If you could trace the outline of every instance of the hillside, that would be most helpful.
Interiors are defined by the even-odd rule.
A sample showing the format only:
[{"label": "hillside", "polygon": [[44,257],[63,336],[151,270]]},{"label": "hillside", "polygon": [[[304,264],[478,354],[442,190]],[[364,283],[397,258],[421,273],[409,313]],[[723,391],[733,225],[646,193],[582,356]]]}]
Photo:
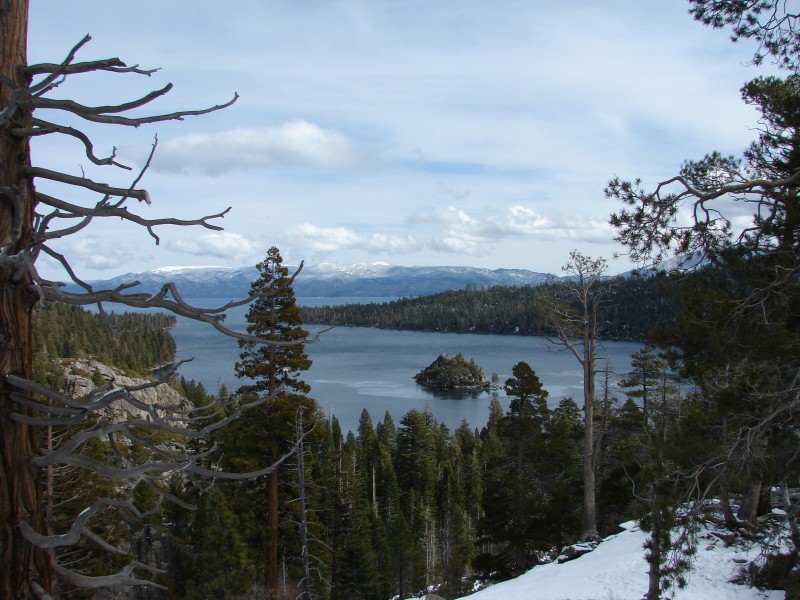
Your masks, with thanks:
[{"label": "hillside", "polygon": [[[390,297],[427,295],[448,290],[488,287],[499,285],[536,285],[547,280],[547,274],[519,269],[485,269],[469,267],[406,267],[390,265],[384,263],[340,265],[323,263],[315,265],[305,265],[293,285],[297,297]],[[107,280],[98,280],[90,282],[98,289],[113,288],[121,284],[136,281],[141,283],[132,291],[154,293],[167,283],[174,283],[185,298],[242,298],[247,296],[251,283],[258,275],[255,267],[234,268],[228,267],[166,267],[139,273],[129,273]],[[68,285],[66,290],[79,291]],[[289,266],[290,273],[297,268]]]},{"label": "hillside", "polygon": [[[606,538],[595,550],[576,559],[562,564],[555,562],[537,566],[519,577],[494,585],[468,596],[469,600],[640,600],[647,589],[647,565],[645,561],[643,545],[647,536],[633,521],[623,525],[624,531]],[[784,600],[784,591],[762,591],[749,586],[730,583],[735,578],[742,563],[754,560],[758,555],[758,548],[736,544],[728,546],[716,535],[713,528],[706,527],[699,534],[698,549],[686,587],[675,591],[674,600]]]},{"label": "hillside", "polygon": [[[463,289],[381,303],[334,305],[302,308],[304,322],[339,326],[343,325],[404,330],[534,335],[550,335],[536,312],[537,297],[544,287],[522,286],[497,286],[486,289]],[[663,284],[663,278],[645,277],[618,277],[612,293],[600,308],[601,336],[607,339],[642,340],[654,326],[669,324],[674,317],[676,309],[669,291]]]}]

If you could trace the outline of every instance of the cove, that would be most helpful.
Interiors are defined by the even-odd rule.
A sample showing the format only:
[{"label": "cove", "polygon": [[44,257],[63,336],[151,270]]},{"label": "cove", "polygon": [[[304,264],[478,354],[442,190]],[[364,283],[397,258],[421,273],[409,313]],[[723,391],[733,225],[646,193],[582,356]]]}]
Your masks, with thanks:
[{"label": "cove", "polygon": [[[318,341],[305,347],[314,365],[301,376],[312,388],[310,396],[316,399],[327,416],[337,416],[344,432],[356,430],[362,410],[366,407],[375,423],[383,419],[387,410],[396,423],[410,410],[430,406],[434,417],[452,430],[465,418],[472,428],[482,428],[487,421],[491,392],[440,392],[418,385],[412,377],[442,353],[453,355],[460,352],[468,359],[474,359],[488,377],[497,374],[501,383],[511,376],[512,367],[519,361],[528,362],[536,372],[549,393],[550,405],[555,406],[562,397],[569,396],[582,405],[581,367],[572,355],[542,337],[460,333],[414,332],[354,327],[337,327],[321,334]],[[172,331],[178,350],[178,360],[193,358],[179,368],[179,375],[202,383],[210,393],[216,393],[222,383],[234,392],[242,383],[234,375],[234,365],[239,359],[239,349],[235,340],[224,336],[208,325],[179,317],[177,325]],[[630,372],[630,355],[641,348],[641,343],[605,341],[599,350],[598,369],[604,369],[607,360],[611,374],[611,393],[621,399],[625,396],[613,385]],[[244,330],[247,306],[230,311],[226,320],[227,327]],[[342,299],[297,298],[300,304],[323,304]],[[217,300],[193,299],[194,303],[203,306],[219,304]],[[504,409],[508,409],[508,398],[500,391],[496,393]],[[325,328],[315,325],[306,327],[313,336]],[[598,394],[602,394],[603,375],[598,374]]]}]

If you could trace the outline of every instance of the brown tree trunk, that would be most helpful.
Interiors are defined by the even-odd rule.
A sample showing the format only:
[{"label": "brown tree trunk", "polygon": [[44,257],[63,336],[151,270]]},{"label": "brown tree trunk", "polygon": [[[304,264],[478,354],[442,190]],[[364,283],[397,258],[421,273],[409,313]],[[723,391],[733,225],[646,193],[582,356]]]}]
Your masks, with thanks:
[{"label": "brown tree trunk", "polygon": [[593,351],[585,353],[583,362],[584,392],[584,433],[583,466],[582,464],[584,490],[583,497],[582,520],[580,540],[586,540],[598,539],[596,504],[596,481],[594,463],[594,400],[595,391],[594,380],[594,358]]},{"label": "brown tree trunk", "polygon": [[[44,531],[43,500],[41,474],[30,466],[30,459],[40,451],[34,427],[14,423],[10,417],[12,413],[25,411],[10,400],[11,387],[5,382],[5,374],[14,374],[26,378],[32,377],[32,308],[38,298],[28,277],[8,268],[0,269],[0,598],[33,599],[32,585],[40,587],[51,594],[55,590],[49,553],[30,545],[20,534],[19,521],[24,520],[40,531]],[[10,120],[0,124],[0,244],[5,254],[14,255],[31,242],[34,201],[32,182],[25,178],[24,169],[30,165],[30,154],[27,139],[14,138],[9,131],[14,127],[30,127],[31,112],[18,109]],[[8,11],[0,16],[0,90],[0,113],[8,107],[14,88],[25,89],[29,84],[22,70],[26,65],[28,1],[13,0],[0,8]]]},{"label": "brown tree trunk", "polygon": [[270,534],[269,564],[267,574],[267,583],[268,593],[270,598],[277,597],[278,579],[278,502],[278,470],[277,468],[270,473],[269,488],[268,518],[269,522]]},{"label": "brown tree trunk", "polygon": [[581,363],[583,368],[584,420],[583,475],[584,492],[583,499],[581,535],[581,540],[593,540],[599,538],[597,526],[594,422],[595,378],[595,347],[597,336],[597,305],[588,296],[588,288],[584,287],[583,308],[583,355]]},{"label": "brown tree trunk", "polygon": [[648,574],[648,590],[645,596],[645,600],[660,600],[661,596],[661,566],[663,561],[662,550],[662,538],[665,534],[661,518],[661,511],[658,505],[658,499],[655,484],[650,487],[650,498],[651,504],[650,511],[651,525],[650,536],[647,547],[649,552],[648,553],[647,561],[649,565]]}]

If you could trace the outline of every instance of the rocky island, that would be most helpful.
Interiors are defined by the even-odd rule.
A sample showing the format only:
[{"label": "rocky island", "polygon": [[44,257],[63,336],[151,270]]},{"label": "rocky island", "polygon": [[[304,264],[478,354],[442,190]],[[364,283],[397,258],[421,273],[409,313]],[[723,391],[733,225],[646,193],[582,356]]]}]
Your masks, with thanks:
[{"label": "rocky island", "polygon": [[493,386],[483,373],[479,366],[472,360],[467,361],[463,354],[459,353],[453,357],[443,353],[427,367],[415,375],[414,379],[421,385],[445,389],[467,388],[472,389],[489,389]]}]

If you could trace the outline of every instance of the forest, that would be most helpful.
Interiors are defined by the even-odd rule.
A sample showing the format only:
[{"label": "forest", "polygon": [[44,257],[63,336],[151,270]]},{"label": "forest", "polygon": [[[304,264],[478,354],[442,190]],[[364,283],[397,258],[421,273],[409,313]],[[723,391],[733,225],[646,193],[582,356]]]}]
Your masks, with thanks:
[{"label": "forest", "polygon": [[[271,474],[237,481],[205,481],[178,472],[167,475],[164,483],[174,501],[161,504],[157,494],[139,489],[136,502],[143,514],[109,533],[111,539],[128,548],[138,562],[164,570],[153,581],[169,591],[139,591],[133,597],[172,598],[274,598],[383,599],[414,596],[432,590],[444,598],[458,598],[478,587],[515,576],[540,563],[573,555],[572,546],[582,536],[583,455],[586,433],[584,412],[571,397],[552,401],[531,366],[521,361],[491,400],[487,423],[463,423],[453,431],[437,421],[429,407],[410,410],[396,423],[389,414],[372,416],[365,406],[356,431],[343,431],[335,417],[328,421],[301,375],[310,365],[302,344],[278,347],[265,361],[262,352],[270,346],[241,342],[242,358],[235,368],[245,379],[240,390],[209,393],[202,384],[184,379],[172,383],[208,421],[218,420],[277,384],[286,386],[264,409],[254,409],[202,442],[161,434],[160,447],[190,444],[210,468],[232,472],[250,472],[282,455],[290,457]],[[647,345],[633,356],[633,369],[616,393],[600,380],[594,405],[593,436],[597,539],[616,532],[620,523],[637,518],[650,529],[686,527],[686,539],[660,538],[659,580],[677,586],[689,564],[669,557],[691,553],[691,522],[718,517],[702,503],[686,514],[677,510],[677,503],[686,500],[686,472],[704,481],[720,474],[697,472],[727,435],[705,396],[680,384],[667,358]],[[303,322],[277,249],[272,249],[254,286],[269,282],[277,292],[248,311],[249,332],[286,339],[303,339]],[[59,307],[57,320],[46,310],[36,317],[40,354],[59,360],[68,358],[53,340],[106,331],[103,347],[119,346],[102,316]],[[54,472],[58,523],[68,521],[76,488],[82,501],[110,490],[92,474],[68,469]],[[729,517],[738,529],[781,503],[757,486],[754,505],[747,507],[749,478],[726,477]],[[153,315],[121,315],[116,322],[135,328],[142,347],[160,349],[146,354],[147,368],[161,365],[173,346],[162,340],[172,322]],[[104,555],[93,544],[82,542],[59,557],[86,575],[104,572]],[[768,454],[791,465],[796,435],[787,430],[769,440]],[[786,564],[752,576],[755,582],[781,583]],[[136,444],[122,452],[156,456],[156,448]],[[711,274],[704,271],[683,293],[696,293]],[[113,351],[86,348],[106,360],[117,360]],[[102,442],[86,448],[89,453],[105,453]],[[498,394],[510,397],[509,409],[503,412]],[[662,334],[677,330],[679,323],[662,328]],[[69,591],[75,597],[90,597],[77,589]],[[109,515],[99,523],[112,528]]]},{"label": "forest", "polygon": [[[580,522],[580,447],[583,434],[580,408],[568,397],[550,410],[546,393],[531,369],[521,362],[506,387],[516,396],[505,414],[495,393],[488,423],[463,423],[454,432],[437,422],[429,407],[411,410],[396,423],[387,413],[375,420],[365,407],[356,432],[343,432],[335,418],[329,422],[311,397],[292,394],[279,397],[262,418],[241,421],[221,431],[209,444],[218,443],[225,451],[212,462],[225,469],[247,470],[273,452],[288,449],[297,437],[297,407],[303,407],[305,508],[299,512],[298,462],[295,456],[281,470],[278,489],[278,598],[295,598],[303,580],[299,526],[305,520],[309,535],[306,547],[314,563],[312,597],[388,599],[396,594],[413,595],[434,584],[441,596],[452,599],[469,591],[474,582],[508,578],[554,555],[576,538]],[[267,523],[268,476],[239,482],[194,482],[176,473],[169,478],[169,492],[198,509],[188,511],[174,503],[160,505],[155,495],[140,491],[140,504],[153,512],[126,528],[115,528],[112,539],[129,546],[137,559],[168,571],[155,579],[170,589],[165,598],[232,598],[265,589],[271,533]],[[115,323],[136,330],[137,346],[121,344],[101,315],[58,305],[37,312],[36,338],[43,362],[90,356],[128,370],[132,363],[128,351],[137,354],[137,369],[155,368],[171,357],[169,327],[174,321],[161,315],[126,314],[113,317]],[[632,515],[632,496],[624,474],[638,470],[631,445],[641,427],[643,412],[633,400],[620,405],[609,397],[601,410],[600,521],[604,535]],[[56,507],[53,527],[61,527],[88,496],[109,492],[96,477],[71,468],[55,471]],[[229,412],[240,399],[224,388],[212,395],[201,384],[183,379],[173,385],[196,406],[220,405]],[[106,556],[87,541],[60,557],[89,575],[107,570]],[[90,347],[79,342],[90,335],[95,341]],[[167,436],[161,443],[187,443]],[[639,388],[631,382],[632,399]],[[104,452],[96,444],[88,452]],[[129,451],[148,452],[144,446]]]},{"label": "forest", "polygon": [[[157,139],[140,173],[120,187],[32,165],[30,138],[55,134],[72,136],[95,165],[128,169],[115,155],[96,157],[87,133],[33,117],[36,111],[107,124],[141,125],[215,112],[239,98],[201,109],[143,116],[137,109],[170,92],[171,84],[125,103],[91,106],[47,96],[73,74],[153,74],[115,59],[73,62],[88,35],[59,63],[26,64],[27,2],[4,2],[0,8],[0,327],[0,597],[45,600],[60,597],[90,598],[98,588],[119,588],[129,598],[403,599],[432,591],[449,600],[558,557],[567,560],[613,533],[620,522],[635,518],[646,533],[647,600],[660,600],[687,583],[702,524],[714,523],[725,543],[755,545],[761,552],[736,575],[746,585],[785,591],[788,600],[800,599],[800,55],[800,15],[786,12],[788,3],[689,0],[691,15],[705,25],[758,42],[753,65],[769,57],[782,75],[761,75],[741,86],[741,101],[757,114],[750,144],[734,157],[711,149],[701,159],[690,159],[657,184],[614,176],[602,192],[616,207],[608,218],[613,237],[633,263],[655,265],[672,258],[693,264],[677,276],[618,280],[606,276],[606,260],[571,251],[563,277],[535,289],[464,290],[429,299],[405,299],[389,305],[303,313],[296,303],[290,274],[277,247],[269,247],[246,299],[211,308],[191,306],[169,285],[155,294],[137,294],[130,283],[99,291],[78,277],[58,242],[103,219],[126,220],[159,241],[154,230],[166,224],[218,230],[226,210],[192,219],[147,218],[133,207],[152,203],[148,191],[137,187],[153,156]],[[327,421],[302,374],[310,368],[304,317],[312,322],[449,331],[546,334],[581,365],[582,398],[550,399],[532,365],[519,361],[501,388],[511,402],[505,413],[495,396],[487,423],[463,423],[452,432],[422,406],[398,420],[363,411],[357,432],[344,432],[334,418]],[[207,324],[239,341],[238,389],[209,391],[196,381],[169,380],[189,403],[144,402],[135,394],[155,389],[171,376],[168,368],[155,379],[148,373],[172,361],[171,317],[91,314],[61,304],[160,308]],[[73,398],[63,384],[69,359],[88,354],[144,377],[124,386],[86,372],[97,388]],[[603,336],[646,341],[616,393],[595,354]],[[79,204],[38,191],[33,180],[51,180],[100,194],[96,203]],[[76,294],[41,276],[35,265],[41,253],[49,256],[82,291]],[[224,327],[225,310],[249,303],[246,333]]]},{"label": "forest", "polygon": [[[551,287],[559,285],[555,283],[539,286],[498,286],[485,289],[469,289],[449,291],[422,297],[404,298],[390,302],[311,307],[305,306],[301,309],[304,322],[420,331],[461,332],[550,336],[554,332],[537,311],[537,306]],[[662,275],[609,278],[612,290],[599,309],[604,339],[633,340],[643,341],[654,328],[671,323],[676,313],[674,296],[676,287],[683,285],[681,277]]]}]

